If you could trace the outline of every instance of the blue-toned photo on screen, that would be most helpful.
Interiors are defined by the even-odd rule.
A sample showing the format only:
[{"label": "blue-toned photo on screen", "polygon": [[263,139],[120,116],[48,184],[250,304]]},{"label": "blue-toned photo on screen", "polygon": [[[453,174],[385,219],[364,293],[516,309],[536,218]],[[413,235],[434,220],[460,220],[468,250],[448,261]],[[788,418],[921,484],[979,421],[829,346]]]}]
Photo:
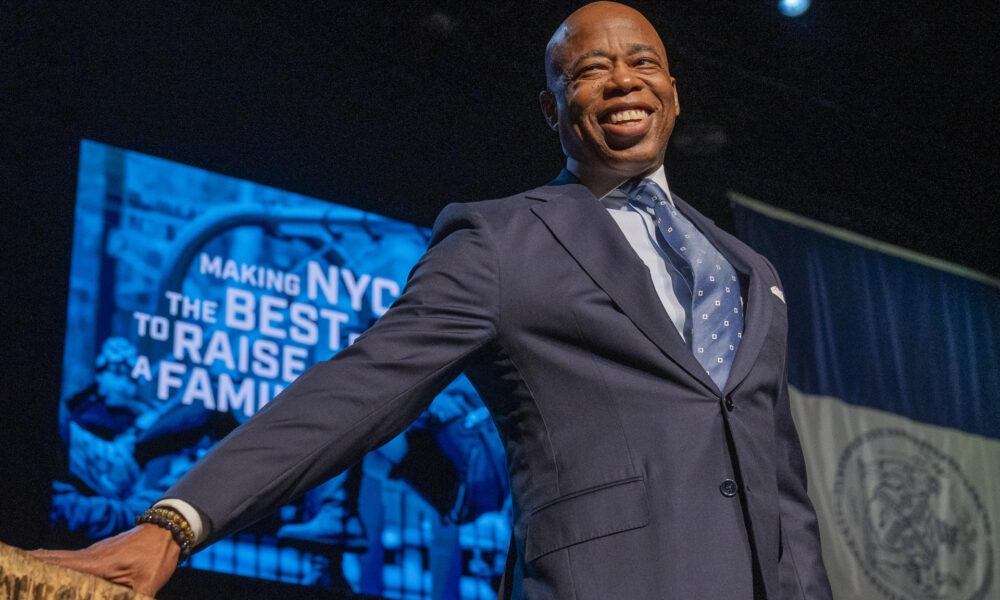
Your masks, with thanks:
[{"label": "blue-toned photo on screen", "polygon": [[[217,441],[264,406],[313,363],[327,359],[351,343],[388,309],[405,284],[406,276],[426,247],[429,230],[374,214],[86,140],[81,149],[59,423],[66,468],[53,484],[51,522],[60,534],[83,543],[122,531]],[[256,524],[191,556],[186,567],[400,598],[494,598],[510,535],[508,491],[502,447],[490,417],[464,376],[448,387],[410,428],[355,466]]]}]

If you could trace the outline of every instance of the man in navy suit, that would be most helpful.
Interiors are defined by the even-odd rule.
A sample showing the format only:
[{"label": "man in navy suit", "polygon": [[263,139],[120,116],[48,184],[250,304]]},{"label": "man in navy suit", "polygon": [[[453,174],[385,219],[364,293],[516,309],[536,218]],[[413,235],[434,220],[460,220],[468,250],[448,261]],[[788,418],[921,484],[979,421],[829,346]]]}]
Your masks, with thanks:
[{"label": "man in navy suit", "polygon": [[[780,283],[768,262],[670,193],[661,163],[680,105],[663,44],[648,20],[627,6],[601,2],[576,10],[556,31],[546,50],[547,88],[539,97],[547,123],[559,134],[568,167],[552,184],[504,199],[450,206],[439,216],[430,249],[413,270],[404,293],[374,327],[332,360],[316,365],[191,470],[161,501],[189,517],[201,545],[219,539],[358,461],[362,455],[401,432],[454,376],[466,371],[491,411],[505,445],[514,505],[514,534],[504,596],[533,599],[830,599],[813,510],[807,498],[802,454],[789,410],[785,369],[787,323]],[[168,531],[145,524],[80,553],[47,555],[153,593],[170,577],[178,551]],[[705,306],[706,295],[718,294],[721,317]],[[719,273],[704,274],[701,256]],[[689,260],[682,255],[696,246],[701,254]]]}]

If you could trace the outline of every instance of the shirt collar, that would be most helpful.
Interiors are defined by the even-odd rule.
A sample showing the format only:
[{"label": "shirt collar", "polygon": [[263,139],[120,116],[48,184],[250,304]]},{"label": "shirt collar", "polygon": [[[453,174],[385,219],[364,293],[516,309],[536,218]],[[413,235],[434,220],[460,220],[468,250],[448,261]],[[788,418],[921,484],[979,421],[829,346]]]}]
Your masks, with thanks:
[{"label": "shirt collar", "polygon": [[[620,210],[624,208],[627,201],[625,194],[618,188],[616,187],[604,195],[599,200],[607,209]],[[662,163],[657,170],[646,177],[652,180],[663,189],[669,201],[674,204],[669,188]],[[567,164],[565,168],[579,179],[579,163],[571,158],[567,158]]]}]

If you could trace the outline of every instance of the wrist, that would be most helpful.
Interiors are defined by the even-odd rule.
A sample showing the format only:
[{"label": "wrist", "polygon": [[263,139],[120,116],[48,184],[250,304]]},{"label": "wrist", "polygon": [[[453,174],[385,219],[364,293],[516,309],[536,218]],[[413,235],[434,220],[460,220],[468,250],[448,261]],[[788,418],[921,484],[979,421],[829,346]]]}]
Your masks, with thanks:
[{"label": "wrist", "polygon": [[135,518],[135,525],[147,525],[163,531],[162,537],[169,535],[178,551],[177,562],[183,562],[191,554],[195,541],[195,536],[190,526],[181,514],[171,509],[160,507],[153,507]]},{"label": "wrist", "polygon": [[150,523],[142,523],[137,526],[140,536],[144,539],[148,539],[150,544],[155,544],[159,549],[159,555],[173,564],[180,564],[181,547],[174,538],[172,533],[168,530]]}]

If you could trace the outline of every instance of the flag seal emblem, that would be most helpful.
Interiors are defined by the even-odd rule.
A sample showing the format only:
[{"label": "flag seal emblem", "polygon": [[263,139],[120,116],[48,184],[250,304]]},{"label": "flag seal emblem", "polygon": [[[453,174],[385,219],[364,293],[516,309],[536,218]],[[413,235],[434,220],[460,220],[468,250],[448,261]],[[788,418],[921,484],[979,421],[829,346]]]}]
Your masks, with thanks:
[{"label": "flag seal emblem", "polygon": [[931,444],[900,429],[880,428],[862,433],[846,446],[839,459],[834,488],[835,510],[838,528],[858,565],[872,584],[887,600],[987,600],[993,585],[992,576],[993,554],[991,525],[979,494],[962,472],[956,461]]}]

